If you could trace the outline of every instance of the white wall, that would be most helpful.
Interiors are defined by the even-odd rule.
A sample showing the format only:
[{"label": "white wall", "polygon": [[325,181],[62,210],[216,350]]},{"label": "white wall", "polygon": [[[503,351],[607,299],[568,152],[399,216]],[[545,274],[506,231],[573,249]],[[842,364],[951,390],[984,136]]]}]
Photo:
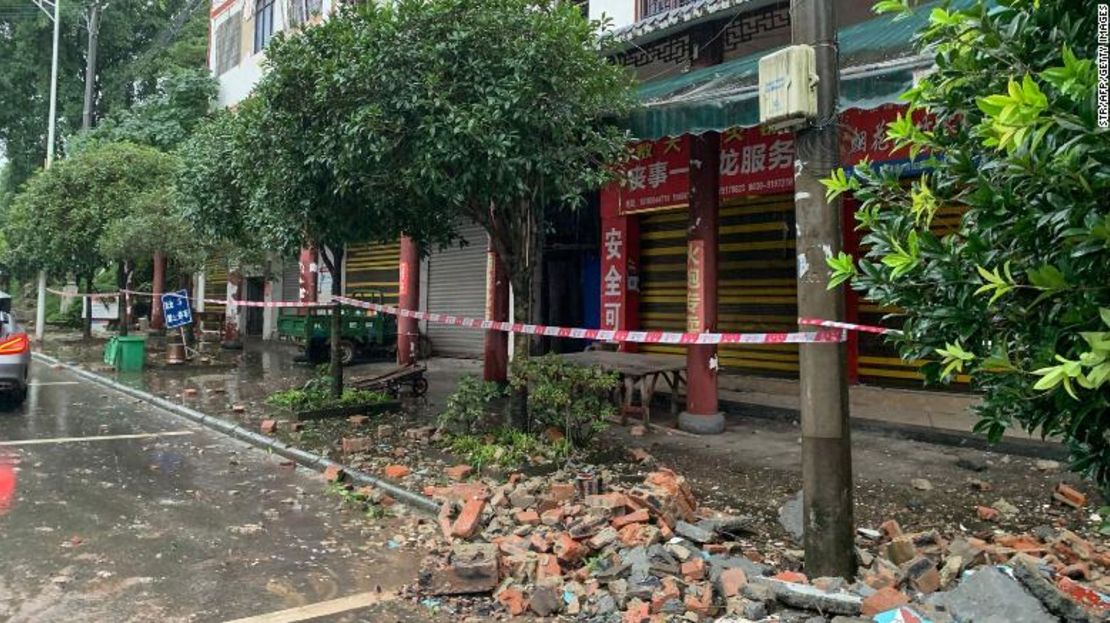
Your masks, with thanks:
[{"label": "white wall", "polygon": [[260,53],[253,55],[219,77],[219,86],[217,98],[217,107],[224,108],[235,105],[247,97],[262,75],[261,65],[265,55]]},{"label": "white wall", "polygon": [[589,19],[598,21],[604,15],[611,19],[610,28],[619,28],[635,23],[635,6],[636,0],[591,0],[589,4]]},{"label": "white wall", "polygon": [[[216,104],[221,107],[233,106],[247,97],[262,75],[262,65],[265,55],[264,50],[256,54],[252,54],[240,61],[239,65],[219,76],[219,86]],[[210,19],[210,33],[215,33],[217,26],[233,12],[242,10],[244,18],[254,12],[248,10],[246,5],[257,0],[236,0],[231,6],[221,11],[219,15]],[[279,0],[275,2],[274,15],[274,34],[287,28],[286,2]],[[322,0],[322,15],[328,15],[337,4],[332,0]],[[210,40],[209,51],[209,67],[214,66],[215,42]],[[242,35],[248,40],[241,46],[249,49],[254,30],[248,29]]]}]

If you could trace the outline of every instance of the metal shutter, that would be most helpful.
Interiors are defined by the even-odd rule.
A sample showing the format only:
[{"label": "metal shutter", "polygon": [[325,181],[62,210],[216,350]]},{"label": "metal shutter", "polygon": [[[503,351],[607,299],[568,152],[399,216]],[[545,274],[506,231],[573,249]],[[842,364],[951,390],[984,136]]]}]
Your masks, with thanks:
[{"label": "metal shutter", "polygon": [[400,250],[399,242],[389,244],[366,244],[350,245],[347,250],[345,260],[346,293],[350,295],[361,294],[377,291],[382,293],[386,304],[394,305],[398,303],[399,254]]},{"label": "metal shutter", "polygon": [[[684,208],[640,216],[640,288],[641,292],[640,313],[641,326],[647,330],[685,331],[686,323],[687,248],[686,233],[688,211]],[[685,355],[685,347],[651,344],[640,346],[640,352]]]},{"label": "metal shutter", "polygon": [[[228,269],[226,260],[219,255],[208,260],[205,267],[205,299],[227,300]],[[205,303],[205,312],[225,312],[225,305]]]},{"label": "metal shutter", "polygon": [[[792,194],[745,198],[720,208],[719,219],[719,274],[718,329],[723,332],[772,332],[796,330],[797,312],[794,199]],[[745,344],[720,347],[720,364],[722,369],[766,376],[783,376],[796,377],[798,372],[798,346],[793,344],[775,344],[757,345]]]},{"label": "metal shutter", "polygon": [[[722,206],[719,213],[718,329],[723,332],[795,331],[797,313],[795,273],[793,197],[788,195],[744,199]],[[641,325],[648,330],[686,331],[687,210],[683,209],[641,216]],[[770,376],[796,376],[798,368],[797,345],[733,345],[720,348],[720,364],[723,370]],[[640,350],[652,353],[685,354],[685,347],[645,344]]]},{"label": "metal shutter", "polygon": [[[439,252],[433,252],[428,260],[427,299],[428,311],[446,313],[477,318],[485,318],[485,300],[487,251],[487,234],[479,225],[460,227],[459,233],[468,244],[462,247],[455,246]],[[427,330],[434,354],[444,356],[481,358],[484,350],[484,331],[468,328],[429,323]]]},{"label": "metal shutter", "polygon": [[280,300],[287,302],[296,302],[300,300],[300,269],[299,258],[290,258],[284,260],[282,266],[282,283],[281,287]]},{"label": "metal shutter", "polygon": [[[858,379],[863,383],[887,386],[921,388],[924,376],[917,370],[927,362],[921,360],[903,360],[895,347],[887,342],[885,337],[859,331]],[[882,326],[894,326],[901,323],[886,319],[890,315],[899,315],[900,309],[887,307],[861,299],[858,306],[859,322],[863,324]],[[965,208],[958,206],[948,206],[939,208],[929,228],[935,235],[942,236],[957,230]],[[968,391],[970,379],[968,375],[961,374],[956,376],[953,384],[943,389]],[[862,256],[867,252],[865,247],[855,255]]]}]

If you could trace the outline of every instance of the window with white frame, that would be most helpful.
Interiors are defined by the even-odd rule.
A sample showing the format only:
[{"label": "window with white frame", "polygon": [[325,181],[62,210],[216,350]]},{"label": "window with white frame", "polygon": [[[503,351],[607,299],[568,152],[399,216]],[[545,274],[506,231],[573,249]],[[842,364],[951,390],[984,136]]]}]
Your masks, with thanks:
[{"label": "window with white frame", "polygon": [[305,23],[314,16],[322,14],[323,8],[323,0],[286,0],[286,14],[288,17],[288,22],[290,26],[297,26]]},{"label": "window with white frame", "polygon": [[275,32],[274,11],[275,0],[256,0],[254,19],[254,43],[253,52],[257,53],[263,50],[269,42]]},{"label": "window with white frame", "polygon": [[241,22],[242,15],[240,10],[230,14],[229,16],[216,26],[215,32],[213,70],[218,77],[238,65],[240,60]]}]

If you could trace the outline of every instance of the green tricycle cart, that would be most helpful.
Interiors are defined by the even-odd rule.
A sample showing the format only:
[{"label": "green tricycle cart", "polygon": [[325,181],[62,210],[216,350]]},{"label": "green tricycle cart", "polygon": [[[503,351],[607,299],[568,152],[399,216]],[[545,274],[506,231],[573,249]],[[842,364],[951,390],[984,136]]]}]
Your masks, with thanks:
[{"label": "green tricycle cart", "polygon": [[[341,313],[341,340],[339,344],[342,365],[349,365],[358,357],[389,358],[395,357],[396,351],[397,321],[395,316],[358,308],[344,307]],[[332,306],[290,310],[278,318],[278,337],[300,344],[304,347],[304,358],[311,363],[322,363],[330,359]],[[379,290],[363,294],[356,294],[352,298],[383,304],[384,296]]]}]

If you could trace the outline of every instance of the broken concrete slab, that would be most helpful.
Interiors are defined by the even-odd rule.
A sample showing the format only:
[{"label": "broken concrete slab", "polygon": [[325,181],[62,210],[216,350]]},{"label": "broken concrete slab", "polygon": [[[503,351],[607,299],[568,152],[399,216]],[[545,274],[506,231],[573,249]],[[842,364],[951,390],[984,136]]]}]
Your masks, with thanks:
[{"label": "broken concrete slab", "polygon": [[995,567],[983,566],[962,581],[957,588],[949,592],[933,594],[926,603],[946,608],[957,621],[973,621],[977,623],[1042,623],[1055,619],[1042,605],[1040,601],[1025,591],[1019,583]]},{"label": "broken concrete slab", "polygon": [[800,491],[780,507],[778,517],[780,525],[790,534],[793,539],[799,543],[803,541],[804,535],[803,496],[803,492]]},{"label": "broken concrete slab", "polygon": [[771,578],[757,577],[749,579],[751,583],[765,586],[771,589],[778,601],[789,606],[828,613],[855,616],[861,613],[862,600],[859,596],[845,592],[826,592],[811,586],[776,580]]},{"label": "broken concrete slab", "polygon": [[1011,559],[1010,563],[1016,577],[1026,589],[1030,593],[1040,600],[1046,609],[1069,623],[1090,623],[1103,619],[1087,611],[1081,606],[1073,601],[1045,576],[1035,560],[1025,555],[1018,555]]},{"label": "broken concrete slab", "polygon": [[488,593],[497,587],[499,580],[499,564],[497,546],[492,544],[481,544],[462,543],[453,545],[448,566],[434,570],[429,580],[428,593],[435,595],[451,595]]}]

